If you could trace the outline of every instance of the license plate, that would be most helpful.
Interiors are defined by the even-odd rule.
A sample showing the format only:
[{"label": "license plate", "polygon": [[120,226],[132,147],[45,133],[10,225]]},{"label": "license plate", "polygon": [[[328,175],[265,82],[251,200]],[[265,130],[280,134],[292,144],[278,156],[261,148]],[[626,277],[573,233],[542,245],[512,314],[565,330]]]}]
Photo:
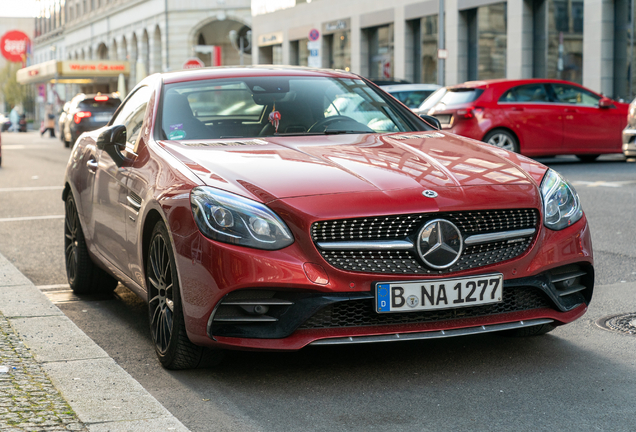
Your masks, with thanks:
[{"label": "license plate", "polygon": [[435,117],[439,120],[440,124],[450,124],[451,120],[451,115],[436,115]]},{"label": "license plate", "polygon": [[111,114],[98,114],[94,116],[94,120],[97,122],[107,122],[110,120],[111,116]]},{"label": "license plate", "polygon": [[503,285],[503,275],[499,273],[470,277],[400,282],[376,283],[376,309],[377,313],[406,312],[456,308],[497,303],[502,301]]}]

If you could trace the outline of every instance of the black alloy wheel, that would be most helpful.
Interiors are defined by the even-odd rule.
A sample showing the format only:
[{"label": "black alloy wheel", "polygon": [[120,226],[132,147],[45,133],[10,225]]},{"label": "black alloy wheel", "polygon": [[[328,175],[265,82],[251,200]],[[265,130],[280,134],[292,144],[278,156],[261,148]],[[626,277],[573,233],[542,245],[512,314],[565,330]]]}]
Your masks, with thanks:
[{"label": "black alloy wheel", "polygon": [[195,368],[203,364],[210,365],[220,362],[223,351],[207,349],[193,344],[189,339],[187,335],[181,300],[179,282],[174,256],[166,227],[163,222],[159,222],[155,227],[152,234],[146,262],[146,280],[148,295],[149,316],[151,336],[155,346],[156,353],[161,363],[165,368],[174,370]]},{"label": "black alloy wheel", "polygon": [[106,293],[110,293],[116,288],[118,281],[94,264],[88,252],[88,248],[85,239],[81,226],[75,202],[71,193],[69,193],[66,199],[65,205],[64,244],[67,279],[72,290],[77,294]]}]

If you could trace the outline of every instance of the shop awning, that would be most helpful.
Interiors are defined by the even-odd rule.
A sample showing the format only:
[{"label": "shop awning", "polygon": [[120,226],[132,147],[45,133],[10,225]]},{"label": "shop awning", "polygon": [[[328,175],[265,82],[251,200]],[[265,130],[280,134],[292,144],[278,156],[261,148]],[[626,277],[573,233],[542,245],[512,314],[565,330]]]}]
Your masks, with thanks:
[{"label": "shop awning", "polygon": [[23,68],[17,71],[17,81],[21,84],[44,83],[48,82],[85,84],[87,83],[108,81],[112,79],[116,80],[121,73],[128,77],[130,71],[129,62],[125,61],[101,60],[76,60],[60,61],[52,60]]}]

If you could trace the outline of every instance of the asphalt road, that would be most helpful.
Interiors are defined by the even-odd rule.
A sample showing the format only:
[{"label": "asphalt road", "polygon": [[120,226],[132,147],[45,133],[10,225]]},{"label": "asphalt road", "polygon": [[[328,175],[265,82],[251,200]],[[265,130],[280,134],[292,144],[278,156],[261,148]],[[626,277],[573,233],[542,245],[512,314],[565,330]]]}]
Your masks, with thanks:
[{"label": "asphalt road", "polygon": [[77,298],[68,292],[63,262],[63,205],[61,198],[63,174],[70,151],[57,140],[39,137],[36,133],[20,134],[2,133],[3,165],[0,169],[0,252],[55,301],[67,315],[184,424],[194,431],[469,431],[478,430],[501,431],[636,431],[636,337],[602,330],[595,324],[600,318],[619,313],[636,313],[636,231],[636,163],[625,162],[621,156],[607,156],[594,163],[583,164],[571,156],[541,160],[576,184],[592,229],[597,275],[596,292],[588,313],[581,319],[539,338],[513,339],[491,334],[443,340],[336,347],[310,348],[292,353],[229,352],[223,365],[208,369],[174,372],[163,370],[155,357],[149,335],[145,304],[121,285],[111,298]]}]

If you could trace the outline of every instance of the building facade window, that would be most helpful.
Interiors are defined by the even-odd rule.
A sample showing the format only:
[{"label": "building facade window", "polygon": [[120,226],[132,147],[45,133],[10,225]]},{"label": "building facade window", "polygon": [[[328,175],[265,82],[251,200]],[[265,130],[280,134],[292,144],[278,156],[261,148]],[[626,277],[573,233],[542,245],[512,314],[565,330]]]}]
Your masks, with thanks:
[{"label": "building facade window", "polygon": [[507,34],[507,3],[498,3],[480,7],[477,10],[478,42],[477,75],[478,79],[485,79],[506,78]]},{"label": "building facade window", "polygon": [[437,83],[437,61],[438,39],[438,15],[431,15],[421,19],[420,26],[421,39],[420,43],[421,47],[421,73],[420,82],[425,83]]},{"label": "building facade window", "polygon": [[369,77],[372,79],[385,79],[393,77],[394,63],[394,24],[369,28],[365,30],[369,48],[368,66],[369,70]]},{"label": "building facade window", "polygon": [[351,66],[351,59],[350,30],[343,30],[341,31],[337,31],[329,35],[325,35],[325,47],[327,51],[327,58],[328,64],[324,65],[329,68],[338,69],[349,71]]},{"label": "building facade window", "polygon": [[584,17],[582,1],[568,0],[547,0],[548,12],[546,78],[562,79],[582,84],[583,46],[583,23]]},{"label": "building facade window", "polygon": [[304,66],[308,66],[309,51],[307,43],[310,41],[306,38],[290,42],[290,63],[293,65]]}]

